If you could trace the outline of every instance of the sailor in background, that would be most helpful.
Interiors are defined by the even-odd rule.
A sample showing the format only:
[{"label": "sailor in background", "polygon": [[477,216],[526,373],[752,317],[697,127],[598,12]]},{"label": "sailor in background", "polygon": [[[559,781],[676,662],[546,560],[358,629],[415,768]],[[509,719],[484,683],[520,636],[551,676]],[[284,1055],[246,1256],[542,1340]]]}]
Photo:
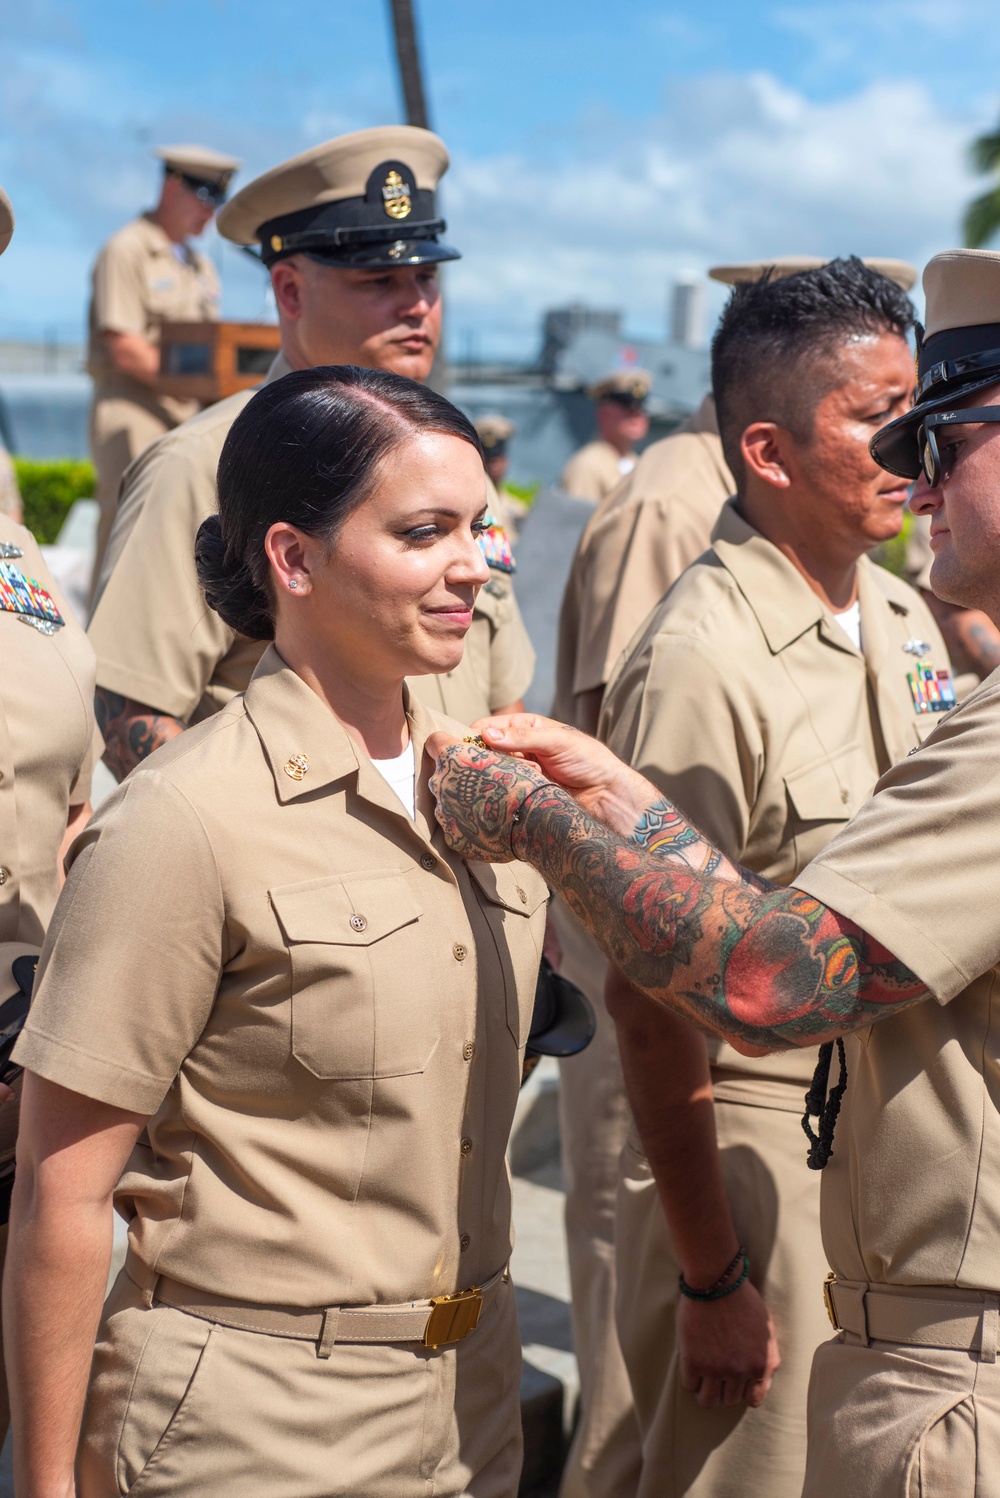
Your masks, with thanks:
[{"label": "sailor in background", "polygon": [[486,470],[495,488],[499,502],[499,518],[504,525],[512,541],[516,540],[529,508],[521,497],[507,487],[505,481],[510,466],[509,445],[517,430],[513,422],[500,414],[488,414],[477,419],[474,424],[484,450]]},{"label": "sailor in background", "polygon": [[[460,255],[441,238],[446,226],[437,215],[434,192],[450,160],[443,142],[428,130],[402,126],[359,131],[323,143],[263,173],[240,190],[219,216],[219,232],[238,245],[257,247],[275,290],[282,344],[265,384],[295,369],[348,364],[385,370],[423,381],[429,376],[442,329],[437,266]],[[215,510],[217,464],[227,432],[254,392],[246,390],[212,406],[147,449],[127,473],[89,631],[98,656],[98,710],[108,743],[106,761],[119,779],[161,743],[215,712],[246,686],[262,650],[260,642],[241,637],[205,605],[193,564],[197,528]],[[451,672],[416,679],[410,686],[425,703],[464,723],[520,701],[532,679],[535,658],[513,592],[514,561],[501,522],[495,518],[480,540],[491,574],[478,596],[462,660]]]},{"label": "sailor in background", "polygon": [[101,509],[94,574],[96,579],[114,518],[119,482],[127,466],[148,444],[195,413],[198,403],[163,394],[157,389],[159,369],[159,325],[164,321],[213,321],[219,318],[220,287],[214,264],[188,242],[201,236],[226,196],[228,184],[240,164],[237,159],[198,144],[160,147],[156,153],[163,163],[162,185],[156,206],[119,229],[102,248],[93,267],[89,320],[87,370],[94,383],[90,428],[91,450],[97,472],[97,499]]},{"label": "sailor in background", "polygon": [[[90,775],[102,747],[93,722],[94,655],[85,635],[52,580],[34,536],[0,507],[0,878],[0,1080],[7,1076],[8,1039],[24,1016],[33,971],[62,881],[62,855],[90,817]],[[0,1270],[6,1251],[18,1110],[0,1084],[0,1240]],[[0,190],[0,255],[11,239],[15,222],[8,198]],[[7,1389],[0,1357],[0,1443],[8,1423]]]},{"label": "sailor in background", "polygon": [[561,481],[563,489],[573,496],[597,503],[613,490],[636,465],[636,445],[646,437],[650,425],[644,406],[652,384],[651,377],[643,370],[618,371],[591,386],[587,393],[594,402],[598,437],[586,444],[571,457],[563,471]]}]

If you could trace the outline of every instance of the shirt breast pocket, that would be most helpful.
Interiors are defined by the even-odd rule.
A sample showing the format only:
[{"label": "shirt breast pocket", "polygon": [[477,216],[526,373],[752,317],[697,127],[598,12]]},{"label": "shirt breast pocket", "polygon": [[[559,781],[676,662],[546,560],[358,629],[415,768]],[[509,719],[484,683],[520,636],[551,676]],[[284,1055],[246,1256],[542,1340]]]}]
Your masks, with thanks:
[{"label": "shirt breast pocket", "polygon": [[507,1026],[519,1048],[526,1044],[531,1026],[535,990],[541,958],[541,931],[536,945],[530,919],[548,899],[548,890],[541,878],[530,869],[520,865],[497,865],[469,862],[467,866],[493,939],[504,982]]},{"label": "shirt breast pocket", "polygon": [[325,1080],[379,1079],[422,1073],[438,1043],[439,1029],[422,919],[423,912],[408,881],[400,873],[364,873],[319,879],[273,889],[268,893],[289,953],[291,976],[291,1053],[311,1074]]},{"label": "shirt breast pocket", "polygon": [[818,854],[869,796],[874,784],[873,770],[860,744],[854,744],[784,775],[784,781],[788,803],[789,829],[794,841],[796,867],[800,868]]}]

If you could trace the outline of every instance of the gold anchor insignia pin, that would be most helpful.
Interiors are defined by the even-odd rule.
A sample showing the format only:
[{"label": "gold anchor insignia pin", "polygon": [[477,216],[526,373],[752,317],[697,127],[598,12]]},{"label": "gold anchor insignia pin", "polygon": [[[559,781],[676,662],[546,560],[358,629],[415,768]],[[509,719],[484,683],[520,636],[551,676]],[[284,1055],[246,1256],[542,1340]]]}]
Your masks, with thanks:
[{"label": "gold anchor insignia pin", "polygon": [[285,774],[296,781],[302,781],[309,768],[308,756],[300,753],[291,756],[283,767]]},{"label": "gold anchor insignia pin", "polygon": [[406,218],[412,212],[411,191],[410,183],[404,181],[396,170],[392,168],[387,175],[382,190],[385,212],[396,220]]}]

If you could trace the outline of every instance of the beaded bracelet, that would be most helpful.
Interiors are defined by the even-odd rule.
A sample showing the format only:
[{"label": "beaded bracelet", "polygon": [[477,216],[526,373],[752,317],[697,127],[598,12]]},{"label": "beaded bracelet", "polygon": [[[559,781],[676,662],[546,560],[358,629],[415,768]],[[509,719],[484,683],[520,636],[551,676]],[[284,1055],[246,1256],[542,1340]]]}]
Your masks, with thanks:
[{"label": "beaded bracelet", "polygon": [[[749,1272],[749,1260],[742,1244],[719,1278],[708,1290],[695,1290],[686,1283],[682,1273],[679,1277],[679,1288],[682,1295],[693,1300],[705,1302],[718,1300],[735,1292],[747,1279]],[[741,1274],[730,1284],[725,1283],[729,1276],[742,1259],[743,1266]]]}]

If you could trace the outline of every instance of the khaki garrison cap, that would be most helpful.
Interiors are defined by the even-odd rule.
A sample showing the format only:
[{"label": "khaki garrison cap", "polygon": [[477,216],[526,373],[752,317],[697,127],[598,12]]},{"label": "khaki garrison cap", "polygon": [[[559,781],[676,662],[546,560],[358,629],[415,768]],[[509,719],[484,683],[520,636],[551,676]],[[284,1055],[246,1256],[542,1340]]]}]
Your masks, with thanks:
[{"label": "khaki garrison cap", "polygon": [[652,376],[644,370],[635,369],[616,372],[592,384],[586,392],[593,401],[614,400],[632,403],[640,403],[646,399],[652,386]]},{"label": "khaki garrison cap", "polygon": [[499,414],[488,414],[476,420],[474,426],[487,456],[499,456],[516,431],[516,427],[511,421]]},{"label": "khaki garrison cap", "polygon": [[10,241],[13,233],[15,220],[12,207],[9,199],[0,188],[0,255],[4,252]]},{"label": "khaki garrison cap", "polygon": [[438,242],[447,225],[436,215],[435,190],[449,163],[448,151],[435,133],[416,127],[392,126],[360,131],[327,141],[269,170],[240,189],[217,219],[220,234],[245,247],[259,242],[262,261],[269,266],[284,256],[300,252],[337,265],[363,267],[392,267],[458,259],[460,252]]},{"label": "khaki garrison cap", "polygon": [[220,202],[232,177],[242,164],[239,159],[216,151],[211,148],[194,144],[182,144],[158,147],[154,153],[164,164],[166,170],[187,179],[189,184],[214,189],[213,198]]},{"label": "khaki garrison cap", "polygon": [[917,385],[914,405],[908,413],[880,430],[869,444],[872,455],[885,470],[912,480],[920,474],[920,426],[929,413],[950,408],[970,393],[1000,384],[1000,253],[973,249],[958,249],[938,254],[927,263],[923,277],[926,306],[926,327],[918,328]]},{"label": "khaki garrison cap", "polygon": [[[785,255],[771,259],[712,266],[707,273],[709,277],[725,284],[732,285],[760,279],[769,270],[773,279],[820,268],[831,262],[827,257]],[[918,273],[916,267],[897,259],[877,257],[860,257],[866,266],[894,281],[905,291],[909,291],[917,281]]]}]

